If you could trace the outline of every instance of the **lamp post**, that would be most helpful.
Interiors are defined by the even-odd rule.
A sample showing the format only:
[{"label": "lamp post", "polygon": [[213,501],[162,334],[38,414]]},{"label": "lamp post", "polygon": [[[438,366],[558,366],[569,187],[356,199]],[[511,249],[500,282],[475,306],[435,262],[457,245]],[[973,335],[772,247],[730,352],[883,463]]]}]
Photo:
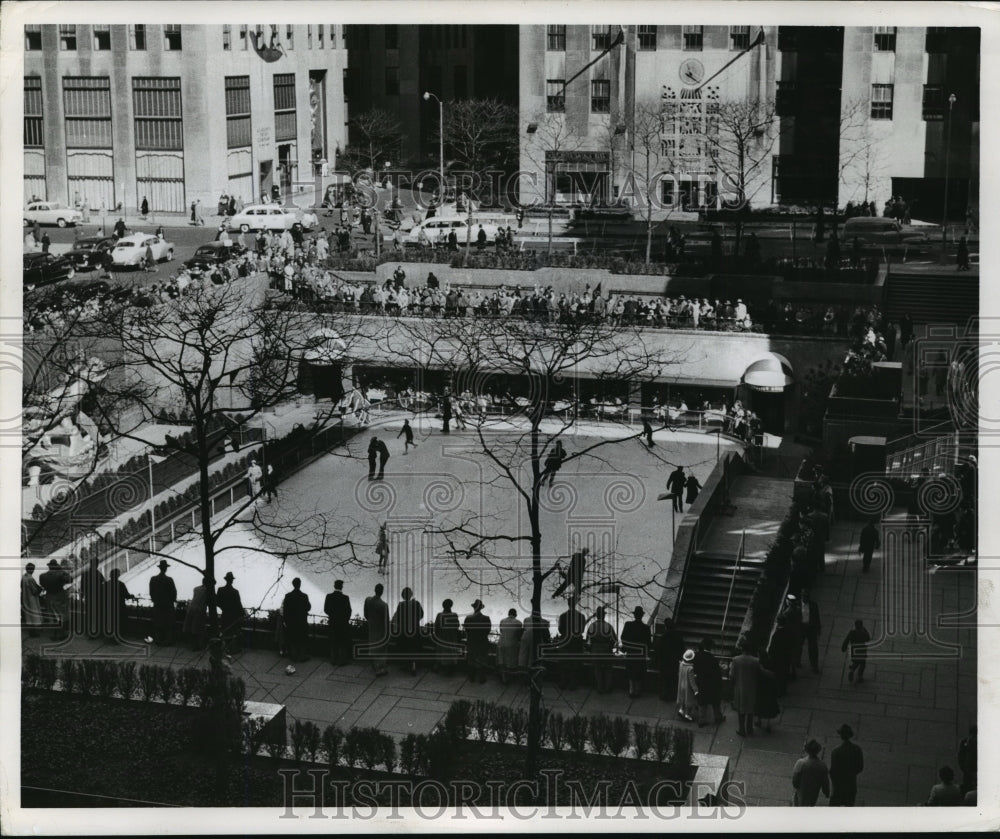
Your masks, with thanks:
[{"label": "lamp post", "polygon": [[444,145],[443,122],[443,102],[439,97],[430,92],[424,92],[423,97],[424,101],[429,101],[433,98],[439,104],[439,166],[440,172],[439,205],[443,206],[446,192],[444,161]]},{"label": "lamp post", "polygon": [[948,210],[949,182],[950,158],[951,131],[953,119],[953,107],[958,98],[953,93],[948,96],[949,109],[948,114],[948,123],[946,133],[945,158],[944,191],[944,198],[942,214],[942,259],[945,259],[946,247],[946,226]]}]

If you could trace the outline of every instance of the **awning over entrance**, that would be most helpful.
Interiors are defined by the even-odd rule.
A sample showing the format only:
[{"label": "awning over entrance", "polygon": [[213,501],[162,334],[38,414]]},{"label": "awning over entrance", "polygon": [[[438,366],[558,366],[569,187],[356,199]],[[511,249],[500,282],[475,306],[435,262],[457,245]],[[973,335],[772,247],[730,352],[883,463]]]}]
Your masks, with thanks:
[{"label": "awning over entrance", "polygon": [[773,353],[768,354],[749,365],[743,375],[742,382],[754,390],[764,392],[780,392],[794,383],[794,378],[792,368],[789,362],[781,356]]},{"label": "awning over entrance", "polygon": [[348,345],[335,330],[323,327],[310,335],[307,340],[307,347],[303,353],[303,360],[317,366],[341,364]]}]

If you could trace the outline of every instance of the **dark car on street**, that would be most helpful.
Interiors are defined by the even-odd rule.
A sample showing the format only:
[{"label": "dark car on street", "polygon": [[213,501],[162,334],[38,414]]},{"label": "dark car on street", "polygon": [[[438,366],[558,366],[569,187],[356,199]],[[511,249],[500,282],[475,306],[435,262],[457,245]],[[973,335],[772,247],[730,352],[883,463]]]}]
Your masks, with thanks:
[{"label": "dark car on street", "polygon": [[81,271],[107,267],[111,261],[111,252],[115,245],[115,239],[109,236],[105,237],[98,236],[82,238],[76,241],[66,256],[73,262],[76,269]]},{"label": "dark car on street", "polygon": [[202,272],[213,268],[218,265],[241,255],[246,252],[246,248],[234,242],[227,245],[220,241],[214,241],[198,247],[193,256],[183,263],[184,267],[193,272]]},{"label": "dark car on street", "polygon": [[51,253],[41,252],[39,253],[23,254],[23,282],[24,286],[38,287],[73,278],[76,270],[73,262],[65,256],[57,256]]}]

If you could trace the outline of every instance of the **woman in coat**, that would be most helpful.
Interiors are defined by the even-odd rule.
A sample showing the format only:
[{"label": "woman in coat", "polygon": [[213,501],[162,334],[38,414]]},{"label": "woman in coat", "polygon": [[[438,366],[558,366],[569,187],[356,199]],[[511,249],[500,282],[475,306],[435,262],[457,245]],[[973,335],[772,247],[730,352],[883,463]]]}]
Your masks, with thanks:
[{"label": "woman in coat", "polygon": [[693,664],[695,656],[694,650],[688,649],[683,655],[678,666],[677,695],[677,710],[679,718],[692,723],[699,712],[696,698],[697,686],[693,670]]},{"label": "woman in coat", "polygon": [[398,648],[404,659],[409,659],[411,672],[415,675],[417,668],[416,658],[419,654],[421,646],[420,630],[424,612],[420,603],[413,598],[412,588],[406,587],[401,591],[401,599],[392,618],[392,635],[398,639]]},{"label": "woman in coat", "polygon": [[762,651],[759,657],[760,669],[757,686],[756,699],[754,706],[755,723],[758,727],[763,724],[766,731],[771,732],[772,721],[780,714],[780,707],[778,701],[778,693],[777,680],[766,652]]},{"label": "woman in coat", "polygon": [[208,586],[214,584],[214,580],[206,576],[203,580],[201,585],[195,587],[192,597],[187,609],[183,626],[183,632],[191,637],[192,647],[195,651],[202,650],[207,641],[206,635]]},{"label": "woman in coat", "polygon": [[685,485],[687,493],[686,498],[686,502],[689,506],[697,499],[701,486],[701,485],[693,473],[688,475]]},{"label": "woman in coat", "polygon": [[511,607],[507,616],[500,621],[499,628],[499,638],[497,647],[498,665],[502,681],[506,684],[510,673],[518,668],[518,658],[523,629],[521,621],[517,617],[517,610]]},{"label": "woman in coat", "polygon": [[436,659],[440,670],[446,675],[450,675],[453,667],[460,654],[459,631],[460,624],[457,614],[452,611],[453,601],[447,598],[442,604],[442,611],[437,614],[434,623],[434,636]]},{"label": "woman in coat", "polygon": [[622,629],[621,640],[621,645],[626,657],[626,669],[629,685],[629,694],[632,698],[639,696],[646,673],[647,665],[647,659],[651,645],[651,635],[649,626],[642,621],[644,611],[640,605],[634,608],[634,619],[625,623]]}]

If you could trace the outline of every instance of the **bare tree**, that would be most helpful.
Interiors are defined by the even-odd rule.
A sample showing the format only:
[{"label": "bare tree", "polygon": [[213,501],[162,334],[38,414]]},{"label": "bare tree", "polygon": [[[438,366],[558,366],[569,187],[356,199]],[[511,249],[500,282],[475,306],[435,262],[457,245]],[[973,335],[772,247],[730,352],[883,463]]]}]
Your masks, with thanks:
[{"label": "bare tree", "polygon": [[530,140],[524,145],[523,153],[534,166],[542,172],[544,199],[548,209],[548,252],[552,250],[552,225],[553,211],[559,180],[558,171],[562,153],[579,150],[585,139],[568,124],[563,113],[553,112],[543,112],[536,115],[529,125],[535,128],[530,134]]},{"label": "bare tree", "polygon": [[839,155],[838,168],[839,182],[849,189],[848,200],[862,200],[866,205],[876,184],[882,177],[887,167],[883,142],[878,136],[870,116],[870,101],[864,97],[842,103],[839,136]]},{"label": "bare tree", "polygon": [[352,139],[342,157],[377,172],[381,164],[395,157],[398,161],[404,136],[401,123],[389,112],[379,109],[371,109],[350,119],[349,126]]},{"label": "bare tree", "polygon": [[[448,102],[444,108],[444,130],[445,144],[451,155],[459,166],[483,180],[489,171],[508,171],[513,167],[517,151],[517,109],[508,104],[492,98],[454,101]],[[440,141],[437,126],[434,133],[435,143]]]},{"label": "bare tree", "polygon": [[[404,323],[390,337],[386,351],[402,364],[414,364],[450,373],[455,391],[469,391],[474,399],[485,397],[499,375],[518,376],[528,393],[509,406],[512,412],[499,418],[483,414],[473,420],[472,437],[462,436],[493,474],[487,480],[520,505],[525,515],[516,517],[521,526],[501,522],[489,511],[462,513],[458,519],[436,524],[432,532],[446,541],[447,552],[460,572],[469,560],[485,561],[515,582],[528,573],[518,558],[530,559],[531,621],[540,626],[543,585],[555,568],[543,569],[543,556],[556,554],[555,533],[542,534],[543,484],[558,466],[589,458],[603,473],[616,474],[613,447],[639,438],[639,433],[588,439],[576,451],[557,453],[578,424],[573,392],[578,378],[637,384],[658,377],[676,361],[648,348],[640,331],[588,320],[565,322],[524,320],[517,318],[473,318]],[[535,776],[541,733],[542,672],[534,671],[531,677],[527,766],[528,778]],[[658,598],[664,579],[646,579],[624,584]],[[553,400],[566,400],[555,414]],[[605,580],[609,586],[621,581]]]},{"label": "bare tree", "polygon": [[646,238],[645,260],[648,264],[651,260],[652,233],[654,227],[653,218],[653,207],[657,200],[656,190],[666,168],[673,168],[673,159],[670,155],[664,141],[664,125],[662,105],[657,101],[637,103],[632,123],[630,127],[633,146],[640,158],[643,168],[641,173],[643,186],[639,197],[645,204]]}]

